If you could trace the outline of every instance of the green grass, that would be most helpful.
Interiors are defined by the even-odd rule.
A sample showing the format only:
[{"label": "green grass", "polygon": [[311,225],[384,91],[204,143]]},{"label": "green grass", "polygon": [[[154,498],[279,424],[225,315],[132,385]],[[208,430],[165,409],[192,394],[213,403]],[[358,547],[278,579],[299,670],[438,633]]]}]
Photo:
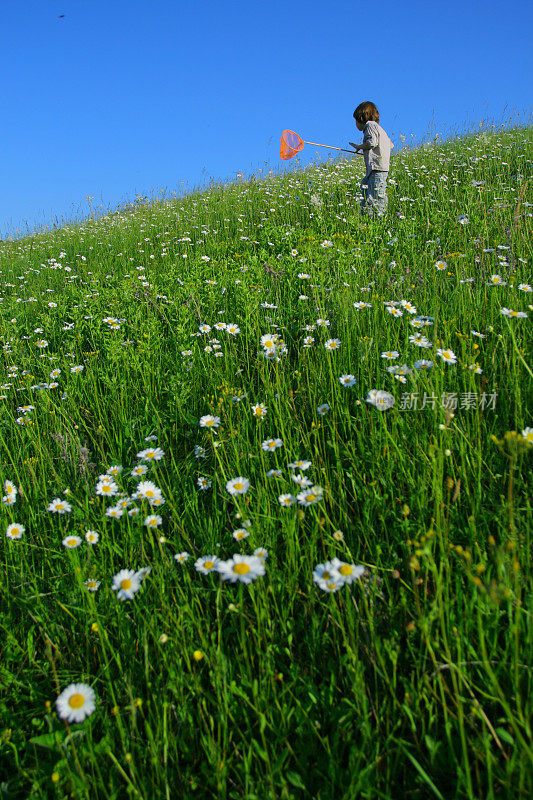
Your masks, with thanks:
[{"label": "green grass", "polygon": [[[397,152],[392,160],[388,217],[357,226],[345,222],[356,210],[362,162],[347,159],[206,190],[178,199],[138,203],[116,212],[0,244],[2,371],[0,430],[0,482],[18,489],[15,503],[0,506],[0,779],[3,798],[223,798],[228,800],[522,798],[531,797],[531,442],[531,397],[532,129],[520,127],[463,136],[440,144]],[[248,585],[195,570],[196,559],[251,554],[265,547],[264,573]],[[82,723],[70,724],[58,713],[56,698],[76,682],[93,687],[96,708]],[[332,559],[366,568],[363,576],[333,592],[313,579],[314,568]],[[291,478],[295,460],[306,460],[316,502],[282,507],[277,497],[304,492]],[[151,568],[132,600],[121,601],[111,586],[118,571]],[[152,481],[165,501],[155,508],[135,495],[139,481]],[[96,494],[99,476],[120,465],[113,497]],[[396,404],[384,412],[365,401],[373,388],[393,394]],[[250,481],[247,493],[231,496],[225,484],[240,475]],[[261,336],[277,336],[277,359],[264,358]],[[52,513],[47,508],[58,497],[72,505],[69,514]],[[19,540],[4,535],[13,522],[26,529]],[[126,504],[121,518],[105,515],[120,499]],[[408,339],[419,332],[432,344],[425,350]],[[163,450],[161,459],[137,456],[151,447]],[[68,550],[61,541],[77,534],[83,543]],[[207,414],[221,419],[218,427],[199,426]],[[283,446],[264,452],[262,442],[280,438]],[[218,322],[238,325],[240,333],[214,329]],[[456,363],[446,363],[436,350],[453,351]],[[434,362],[428,371],[412,366],[420,358]],[[153,529],[143,523],[151,513],[162,518]],[[421,315],[433,324],[416,329],[411,323]],[[501,314],[503,308],[527,313],[528,319]],[[84,540],[88,529],[100,534],[96,545]],[[251,408],[263,402],[268,410],[262,419]],[[97,592],[87,591],[88,578],[101,582]],[[354,375],[353,386],[341,385],[341,375]],[[323,345],[331,338],[341,342],[332,352]],[[242,527],[248,535],[238,541],[231,533]],[[142,463],[147,475],[130,474]]]}]

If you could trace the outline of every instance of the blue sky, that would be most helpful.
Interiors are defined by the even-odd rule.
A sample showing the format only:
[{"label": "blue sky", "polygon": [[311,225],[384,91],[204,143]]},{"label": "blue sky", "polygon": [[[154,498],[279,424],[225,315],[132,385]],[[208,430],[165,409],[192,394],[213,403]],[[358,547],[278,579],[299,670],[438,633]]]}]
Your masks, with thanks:
[{"label": "blue sky", "polygon": [[[0,0],[0,73],[2,77],[2,112],[0,122],[0,237],[86,215],[90,210],[86,198],[92,197],[92,207],[115,208],[141,194],[150,196],[194,189],[210,181],[232,180],[238,171],[248,174],[293,167],[279,160],[279,141],[283,128],[295,129],[304,139],[344,147],[361,139],[351,116],[357,103],[372,99],[380,110],[382,126],[399,146],[399,134],[418,140],[435,131],[448,135],[487,120],[497,122],[510,115],[525,123],[532,111],[531,76],[533,72],[533,8],[530,0],[499,2],[414,1],[304,0],[231,2],[212,0]],[[301,163],[316,157],[318,148],[305,146]]]}]

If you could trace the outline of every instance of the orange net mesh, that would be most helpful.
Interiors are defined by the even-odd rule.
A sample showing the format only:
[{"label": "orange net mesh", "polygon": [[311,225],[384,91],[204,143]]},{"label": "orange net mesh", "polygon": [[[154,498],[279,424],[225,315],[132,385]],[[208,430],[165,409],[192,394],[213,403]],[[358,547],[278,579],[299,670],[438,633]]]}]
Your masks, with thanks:
[{"label": "orange net mesh", "polygon": [[303,149],[304,145],[304,142],[298,134],[290,130],[284,130],[281,136],[280,154],[280,158],[286,160],[291,158]]}]

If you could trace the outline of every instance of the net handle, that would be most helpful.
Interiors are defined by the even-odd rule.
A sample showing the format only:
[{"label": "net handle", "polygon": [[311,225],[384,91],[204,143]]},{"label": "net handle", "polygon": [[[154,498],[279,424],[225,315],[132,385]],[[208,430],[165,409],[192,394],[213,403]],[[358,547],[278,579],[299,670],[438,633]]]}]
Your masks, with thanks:
[{"label": "net handle", "polygon": [[335,149],[344,152],[348,152],[353,154],[357,154],[356,151],[333,146],[326,145],[318,143],[306,141],[304,140],[306,144],[317,146],[325,147],[329,149]]}]

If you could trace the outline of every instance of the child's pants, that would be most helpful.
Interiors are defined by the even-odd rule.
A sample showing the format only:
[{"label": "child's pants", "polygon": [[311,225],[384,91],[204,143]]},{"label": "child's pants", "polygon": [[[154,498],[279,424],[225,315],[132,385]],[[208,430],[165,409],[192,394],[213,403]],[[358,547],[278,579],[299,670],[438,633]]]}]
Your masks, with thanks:
[{"label": "child's pants", "polygon": [[388,171],[380,171],[372,170],[369,175],[364,177],[361,183],[361,189],[363,198],[360,204],[362,214],[370,216],[383,216],[386,212],[388,204],[388,200],[386,191]]}]

